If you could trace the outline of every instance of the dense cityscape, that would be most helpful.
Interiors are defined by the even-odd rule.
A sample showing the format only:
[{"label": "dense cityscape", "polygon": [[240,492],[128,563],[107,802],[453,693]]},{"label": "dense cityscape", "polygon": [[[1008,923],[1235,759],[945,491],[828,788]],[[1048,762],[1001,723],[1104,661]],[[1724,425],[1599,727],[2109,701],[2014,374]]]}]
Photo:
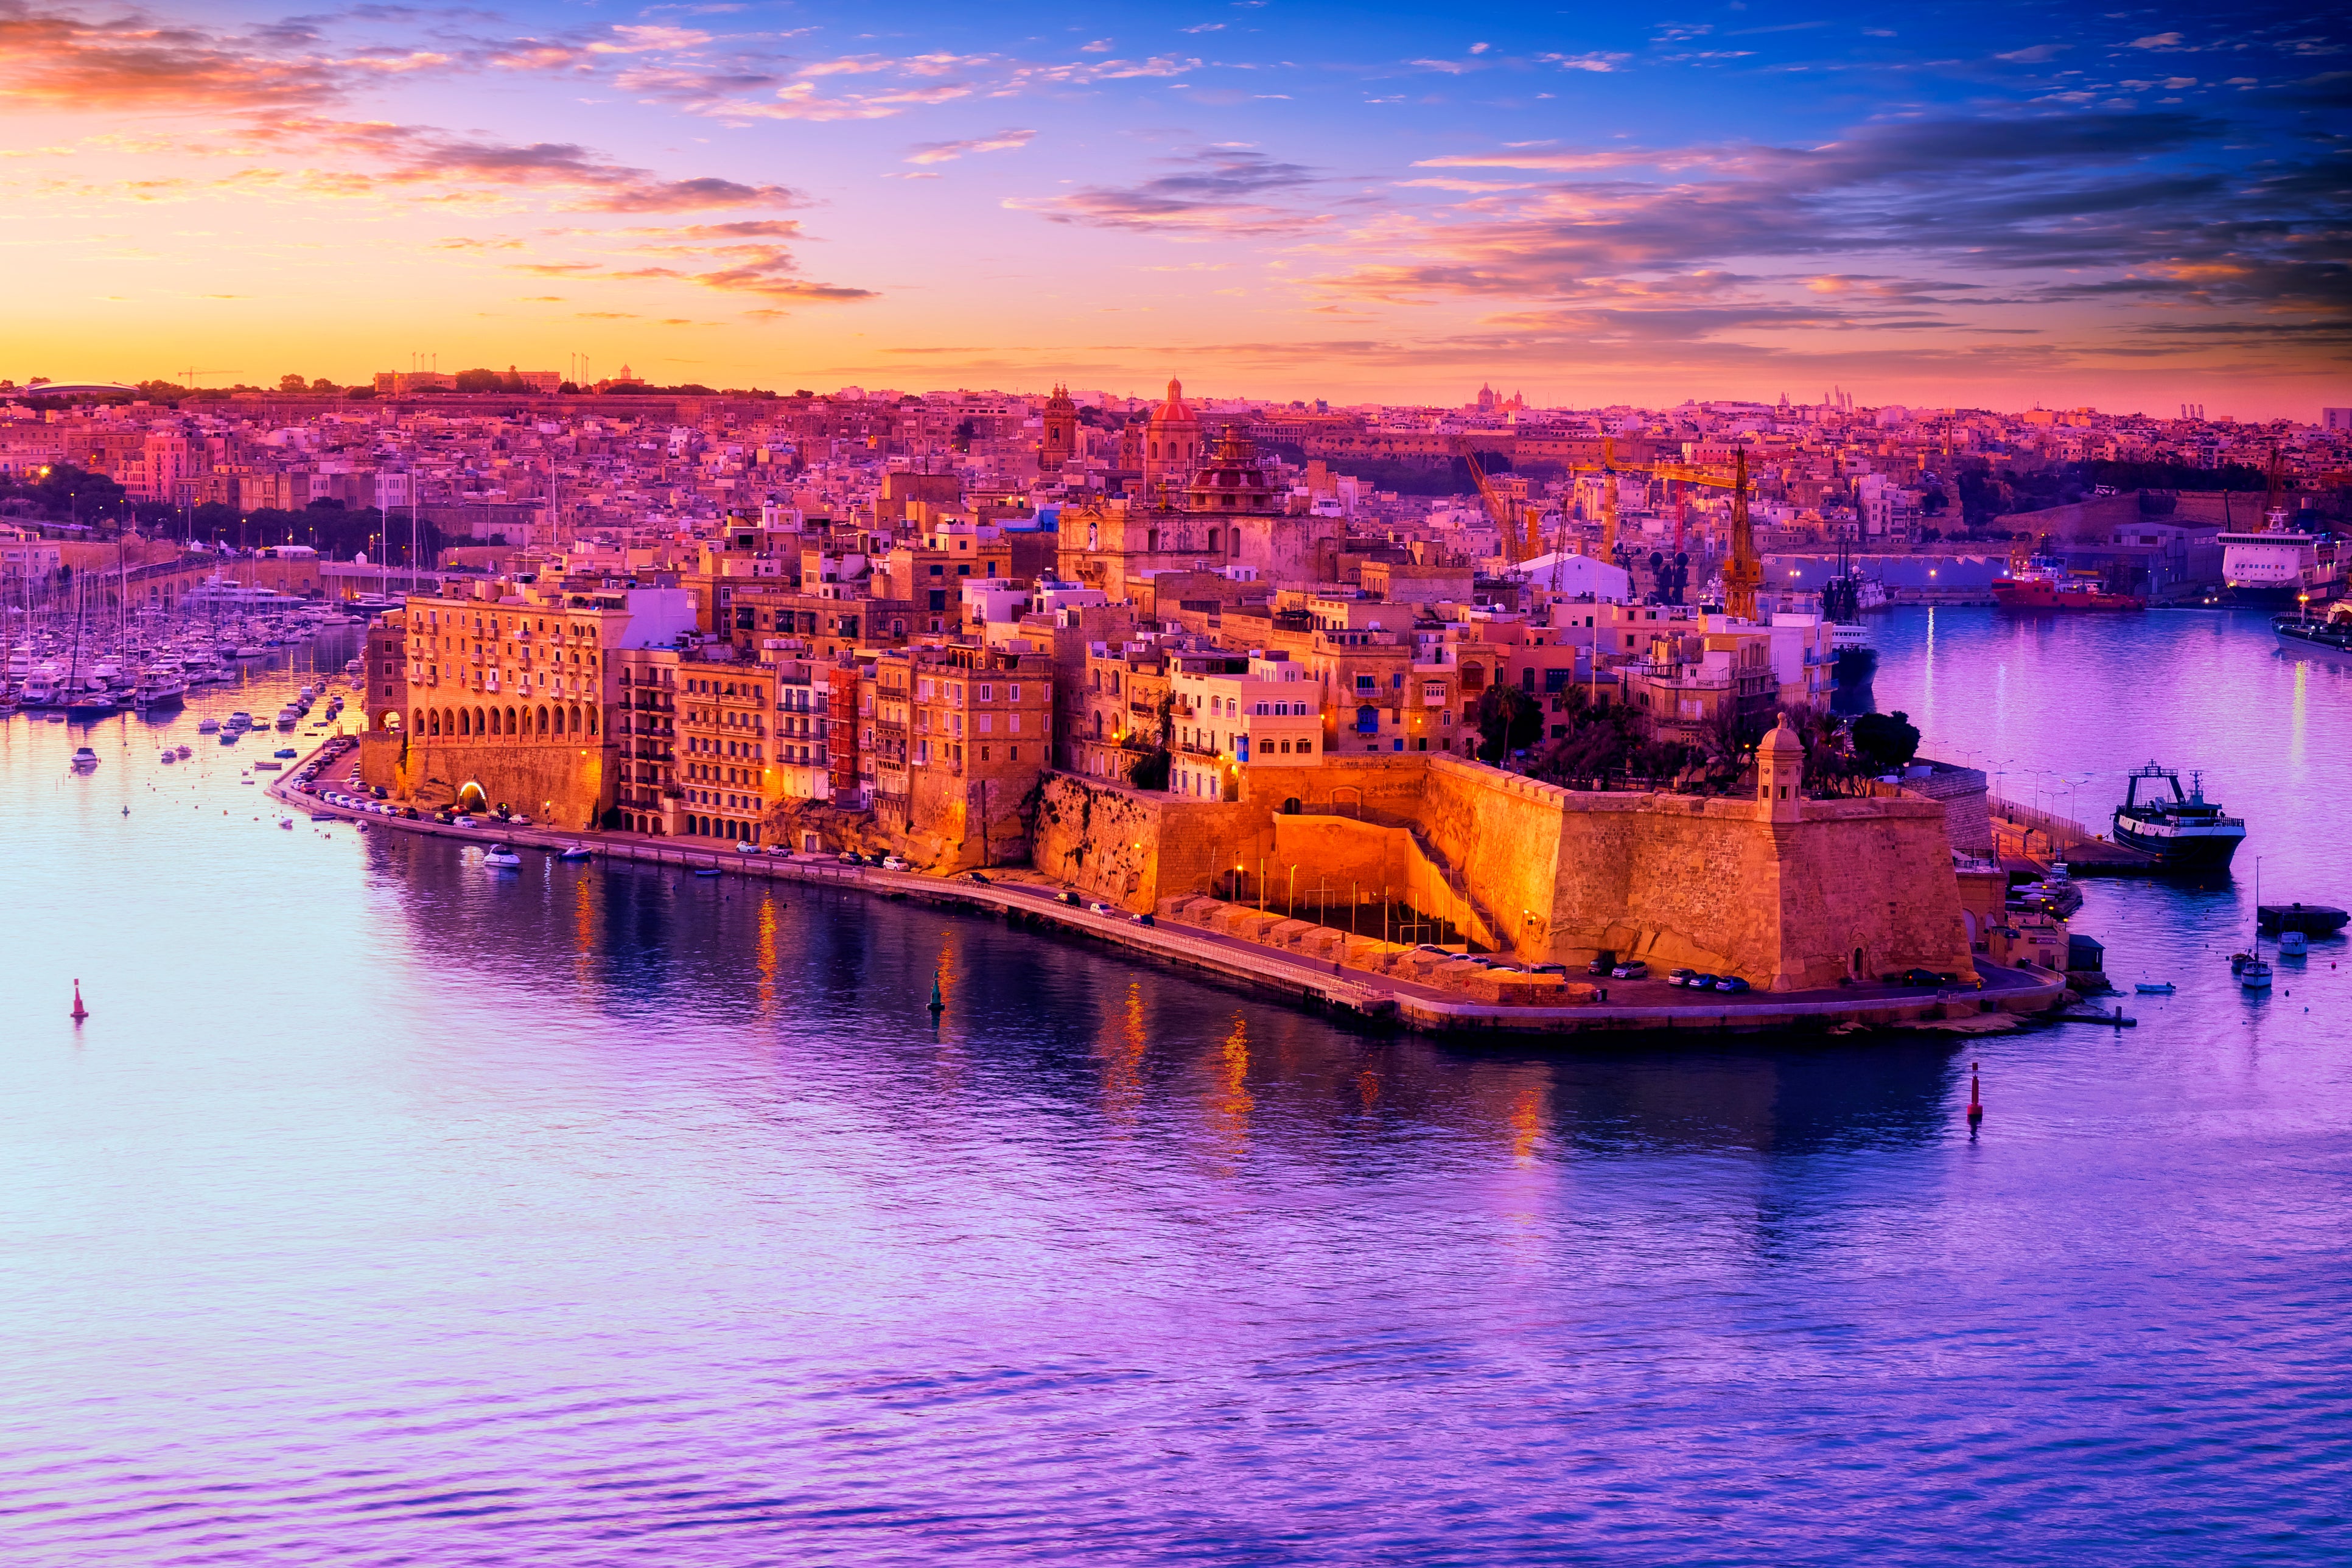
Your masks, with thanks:
[{"label": "dense cityscape", "polygon": [[1152,9],[488,1],[461,7],[0,4],[0,174],[18,309],[0,342],[0,1534],[8,1568],[905,1564],[2336,1563],[2352,1557],[2352,866],[2343,828],[2352,719],[2352,378],[2346,374],[2345,23],[2325,8],[1825,7],[1715,0],[1667,15],[1228,0]]}]

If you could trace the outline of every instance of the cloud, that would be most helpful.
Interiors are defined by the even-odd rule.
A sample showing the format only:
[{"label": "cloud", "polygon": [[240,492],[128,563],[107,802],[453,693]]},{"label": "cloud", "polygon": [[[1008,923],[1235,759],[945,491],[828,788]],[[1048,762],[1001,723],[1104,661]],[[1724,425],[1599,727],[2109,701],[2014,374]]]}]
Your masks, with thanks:
[{"label": "cloud", "polygon": [[1595,73],[1611,73],[1621,68],[1631,58],[1628,54],[1615,52],[1590,52],[1577,55],[1552,53],[1538,55],[1538,60],[1564,70],[1578,70]]},{"label": "cloud", "polygon": [[1997,55],[1995,58],[2005,62],[2035,64],[2046,63],[2069,47],[2062,44],[2040,44]]},{"label": "cloud", "polygon": [[2147,36],[2133,40],[2128,47],[2142,49],[2177,49],[2182,46],[2183,37],[2179,32],[2168,32]]},{"label": "cloud", "polygon": [[[1398,214],[1309,249],[1347,259],[1309,284],[1310,294],[1336,303],[1403,304],[1448,300],[1519,301],[1555,326],[1629,335],[1871,328],[1914,332],[1980,307],[2034,308],[2094,298],[2144,300],[2150,309],[2282,312],[2330,320],[2352,312],[2352,262],[2316,237],[2352,231],[2352,174],[2324,157],[2268,164],[2236,181],[2188,159],[2225,137],[2224,123],[2184,111],[2080,113],[2019,120],[1948,118],[1870,124],[1819,147],[1720,145],[1674,149],[1511,150],[1425,159],[1418,167],[1512,169],[1567,176],[1480,193],[1435,215]],[[1720,296],[1729,279],[1742,296],[1696,310],[1682,297],[1696,289]],[[1883,272],[1851,266],[1865,256],[1905,263]]]},{"label": "cloud", "polygon": [[966,154],[1020,149],[1028,145],[1037,133],[1034,129],[1008,129],[982,137],[959,141],[940,142],[921,144],[903,161],[913,163],[927,164],[953,161]]},{"label": "cloud", "polygon": [[1311,188],[1321,176],[1302,165],[1276,161],[1249,149],[1210,148],[1175,161],[1174,171],[1133,186],[1091,186],[1051,198],[1007,199],[1006,207],[1037,213],[1057,222],[1185,237],[1296,233],[1318,226],[1326,216],[1278,204],[1276,199]]}]

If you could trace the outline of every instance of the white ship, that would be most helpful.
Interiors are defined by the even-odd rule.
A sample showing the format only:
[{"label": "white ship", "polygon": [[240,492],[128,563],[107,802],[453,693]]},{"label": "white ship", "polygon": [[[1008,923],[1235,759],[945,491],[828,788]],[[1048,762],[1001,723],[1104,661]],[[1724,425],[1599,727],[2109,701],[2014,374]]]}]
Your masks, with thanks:
[{"label": "white ship", "polygon": [[2250,531],[2225,531],[2218,536],[2223,550],[2223,579],[2235,598],[2250,602],[2292,603],[2304,590],[2307,574],[2317,565],[2320,540],[2315,536],[2286,529],[2287,514],[2283,509],[2269,512],[2266,528]]}]

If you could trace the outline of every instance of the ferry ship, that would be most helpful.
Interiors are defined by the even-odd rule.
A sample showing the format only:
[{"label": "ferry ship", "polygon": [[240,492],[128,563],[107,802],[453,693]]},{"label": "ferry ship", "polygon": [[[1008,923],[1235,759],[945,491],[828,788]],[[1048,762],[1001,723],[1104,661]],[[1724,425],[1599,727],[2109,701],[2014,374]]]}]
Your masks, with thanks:
[{"label": "ferry ship", "polygon": [[[2227,868],[2246,834],[2244,820],[2225,816],[2219,804],[2204,800],[2200,774],[2192,772],[2189,790],[2183,792],[2178,773],[2153,763],[2130,773],[2126,801],[2114,814],[2115,842],[2156,856],[2162,870],[2203,870]],[[2147,799],[2141,798],[2145,784]]]},{"label": "ferry ship", "polygon": [[2265,528],[2249,531],[2224,531],[2217,537],[2223,549],[2223,577],[2233,599],[2242,603],[2293,603],[2304,593],[2319,563],[2321,540],[2316,536],[2287,528],[2287,512],[2283,508],[2267,513]]}]

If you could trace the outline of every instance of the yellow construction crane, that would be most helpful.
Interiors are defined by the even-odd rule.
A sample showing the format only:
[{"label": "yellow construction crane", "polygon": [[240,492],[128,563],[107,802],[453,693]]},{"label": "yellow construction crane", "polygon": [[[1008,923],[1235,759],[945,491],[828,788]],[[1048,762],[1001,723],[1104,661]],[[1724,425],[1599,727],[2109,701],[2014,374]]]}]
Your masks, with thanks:
[{"label": "yellow construction crane", "polygon": [[1724,573],[1726,612],[1732,616],[1753,620],[1762,576],[1748,511],[1747,459],[1744,447],[1736,449],[1732,474],[1726,475],[1718,468],[1676,464],[1616,464],[1612,442],[1606,442],[1601,465],[1573,465],[1573,471],[1600,472],[1609,476],[1603,493],[1602,558],[1613,560],[1617,543],[1617,500],[1614,476],[1622,470],[1712,489],[1727,489],[1732,492],[1731,555]]},{"label": "yellow construction crane", "polygon": [[[1497,527],[1507,564],[1516,565],[1522,557],[1517,533],[1521,520],[1516,504],[1495,489],[1479,462],[1466,437],[1456,436],[1454,444],[1457,455],[1462,458],[1489,514]],[[1523,557],[1530,559],[1540,552],[1538,515],[1533,508],[1526,508],[1524,520],[1526,531]]]}]

